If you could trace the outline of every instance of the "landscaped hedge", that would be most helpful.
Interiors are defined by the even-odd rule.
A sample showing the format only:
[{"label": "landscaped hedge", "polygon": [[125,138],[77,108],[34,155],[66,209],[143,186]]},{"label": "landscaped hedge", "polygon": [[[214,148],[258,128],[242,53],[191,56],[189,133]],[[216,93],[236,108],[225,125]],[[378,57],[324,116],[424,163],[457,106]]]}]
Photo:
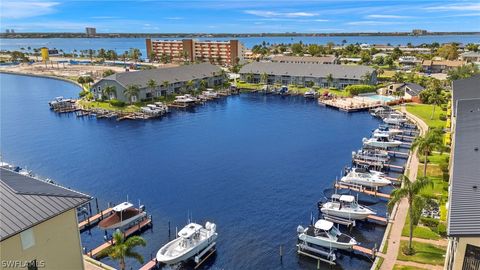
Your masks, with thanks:
[{"label": "landscaped hedge", "polygon": [[113,99],[108,102],[113,106],[118,107],[124,107],[126,105],[125,102],[121,101],[117,99]]},{"label": "landscaped hedge", "polygon": [[358,95],[358,94],[374,92],[376,91],[376,87],[371,85],[350,85],[346,87],[345,86],[345,91],[349,92],[351,96],[352,95]]}]

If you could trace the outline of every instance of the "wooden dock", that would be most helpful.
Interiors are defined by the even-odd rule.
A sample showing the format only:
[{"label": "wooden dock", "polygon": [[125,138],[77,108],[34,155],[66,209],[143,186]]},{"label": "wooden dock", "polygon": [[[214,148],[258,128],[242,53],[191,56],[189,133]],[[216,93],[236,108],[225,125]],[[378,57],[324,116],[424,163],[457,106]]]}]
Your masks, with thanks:
[{"label": "wooden dock", "polygon": [[370,195],[375,196],[381,197],[383,198],[390,199],[390,195],[376,191],[369,190],[364,187],[360,186],[352,186],[345,184],[343,184],[335,183],[335,188],[342,189],[349,189],[353,191],[359,192]]},{"label": "wooden dock", "polygon": [[156,267],[157,267],[157,262],[155,257],[154,259],[153,259],[149,261],[138,270],[150,270]]},{"label": "wooden dock", "polygon": [[111,214],[112,210],[112,208],[109,208],[102,211],[101,211],[95,215],[90,217],[87,217],[87,219],[82,221],[78,224],[78,229],[81,231],[90,227],[100,221],[104,218],[109,216]]},{"label": "wooden dock", "polygon": [[[126,238],[133,234],[138,232],[147,227],[152,225],[151,224],[152,220],[150,218],[146,218],[136,225],[130,228],[126,231],[124,233],[125,238]],[[114,240],[112,238],[111,240],[102,244],[88,253],[89,256],[93,258],[97,258],[100,253],[104,250],[115,244]]]},{"label": "wooden dock", "polygon": [[372,220],[383,224],[386,225],[388,224],[388,219],[384,217],[380,217],[375,215],[369,215],[367,218],[370,220]]},{"label": "wooden dock", "polygon": [[372,258],[374,258],[376,254],[375,250],[373,249],[369,249],[358,245],[354,245],[353,248],[353,250],[359,252]]},{"label": "wooden dock", "polygon": [[381,106],[381,104],[376,102],[371,102],[363,100],[361,100],[353,98],[345,98],[323,99],[321,98],[317,100],[319,104],[331,107],[347,112],[353,112],[367,110]]}]

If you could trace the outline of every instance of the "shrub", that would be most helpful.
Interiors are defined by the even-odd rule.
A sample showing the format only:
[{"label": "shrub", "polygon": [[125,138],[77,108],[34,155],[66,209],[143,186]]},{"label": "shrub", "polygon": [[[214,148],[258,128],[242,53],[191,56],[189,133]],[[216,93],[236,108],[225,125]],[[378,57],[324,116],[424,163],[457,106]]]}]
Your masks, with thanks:
[{"label": "shrub", "polygon": [[89,92],[90,91],[82,90],[83,91],[79,92],[79,97],[81,98],[86,96]]},{"label": "shrub", "polygon": [[93,93],[89,92],[85,95],[85,98],[90,101],[94,99],[94,97]]},{"label": "shrub", "polygon": [[446,237],[447,235],[447,225],[446,227],[445,223],[442,222],[438,224],[437,229],[438,235],[439,233],[442,237]]},{"label": "shrub", "polygon": [[445,114],[441,113],[439,116],[439,119],[442,121],[446,121],[447,120],[447,116],[446,118]]},{"label": "shrub", "polygon": [[432,229],[432,228],[436,228],[439,224],[439,221],[437,219],[425,217],[421,217],[421,223],[426,226]]},{"label": "shrub", "polygon": [[110,69],[106,70],[105,70],[102,75],[104,77],[105,77],[115,74],[115,71]]},{"label": "shrub", "polygon": [[346,87],[345,90],[346,91],[350,93],[350,95],[357,95],[363,93],[367,93],[374,92],[376,91],[376,87],[371,85],[350,85]]},{"label": "shrub", "polygon": [[121,101],[117,99],[113,99],[108,102],[113,106],[118,107],[124,107],[126,105],[125,102]]}]

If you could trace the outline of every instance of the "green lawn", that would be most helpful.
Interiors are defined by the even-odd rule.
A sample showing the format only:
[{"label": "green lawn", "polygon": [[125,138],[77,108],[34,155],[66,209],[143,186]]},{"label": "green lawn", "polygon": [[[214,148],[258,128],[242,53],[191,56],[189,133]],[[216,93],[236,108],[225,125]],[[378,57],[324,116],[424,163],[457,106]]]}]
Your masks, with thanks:
[{"label": "green lawn", "polygon": [[381,267],[384,261],[384,258],[380,257],[378,257],[378,262],[376,266],[375,270],[379,270]]},{"label": "green lawn", "polygon": [[82,100],[79,102],[84,108],[89,109],[91,109],[96,108],[108,110],[123,112],[127,113],[132,112],[136,112],[140,111],[140,107],[139,107],[135,105],[131,105],[123,107],[116,107],[107,102],[97,101],[88,101]]},{"label": "green lawn", "polygon": [[[448,186],[447,182],[443,181],[442,176],[442,172],[439,166],[435,164],[428,164],[427,169],[427,176],[431,179],[433,183],[433,187],[427,187],[422,190],[421,193],[422,194],[428,197],[434,196],[438,199],[442,199],[442,196],[446,199],[448,195],[448,192],[443,188]],[[423,176],[423,163],[418,167],[418,171],[417,174],[419,177]]]},{"label": "green lawn", "polygon": [[419,268],[411,266],[405,266],[396,264],[396,266],[395,264],[393,270],[415,270],[422,269],[424,268]]},{"label": "green lawn", "polygon": [[408,241],[401,240],[401,247],[397,259],[404,261],[410,261],[427,264],[432,265],[443,265],[445,260],[444,256],[446,253],[446,247],[437,246],[430,244],[425,243],[413,242],[413,246],[416,252],[414,255],[410,256],[404,255],[402,249],[408,245]]},{"label": "green lawn", "polygon": [[[419,226],[414,226],[413,235],[413,237],[418,238],[428,239],[437,240],[441,239],[441,236],[437,233],[433,231],[429,228],[424,226],[418,225]],[[409,224],[409,217],[408,214],[402,232],[402,236],[410,237],[409,236],[409,231],[410,233]]]},{"label": "green lawn", "polygon": [[447,161],[450,155],[449,153],[441,153],[443,154],[438,153],[434,153],[431,155],[427,157],[428,161],[433,164],[437,164],[437,165]]},{"label": "green lawn", "polygon": [[328,92],[333,94],[337,96],[345,97],[349,97],[351,95],[346,91],[339,90],[325,89],[321,89],[319,90],[322,95],[324,92]]},{"label": "green lawn", "polygon": [[433,105],[425,104],[419,104],[409,103],[411,104],[406,104],[406,107],[407,111],[422,119],[429,127],[444,127],[447,121],[443,121],[439,119],[439,117],[441,113],[445,114],[445,112],[443,112],[439,106],[436,106],[435,113],[433,119],[431,119],[431,117],[433,109]]}]

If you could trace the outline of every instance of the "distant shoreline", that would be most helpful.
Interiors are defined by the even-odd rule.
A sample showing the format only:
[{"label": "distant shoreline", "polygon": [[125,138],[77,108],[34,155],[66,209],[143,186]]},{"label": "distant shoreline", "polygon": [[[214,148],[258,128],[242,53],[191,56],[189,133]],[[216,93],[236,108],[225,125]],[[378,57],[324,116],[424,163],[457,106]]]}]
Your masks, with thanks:
[{"label": "distant shoreline", "polygon": [[480,32],[427,32],[426,34],[418,35],[414,35],[410,32],[379,32],[373,33],[369,32],[363,33],[359,32],[349,33],[273,33],[215,33],[210,34],[204,33],[98,33],[94,36],[89,36],[84,33],[32,33],[1,33],[0,38],[9,39],[34,38],[90,38],[94,39],[99,38],[233,38],[266,37],[307,37],[350,36],[430,36],[463,35],[480,35]]}]

